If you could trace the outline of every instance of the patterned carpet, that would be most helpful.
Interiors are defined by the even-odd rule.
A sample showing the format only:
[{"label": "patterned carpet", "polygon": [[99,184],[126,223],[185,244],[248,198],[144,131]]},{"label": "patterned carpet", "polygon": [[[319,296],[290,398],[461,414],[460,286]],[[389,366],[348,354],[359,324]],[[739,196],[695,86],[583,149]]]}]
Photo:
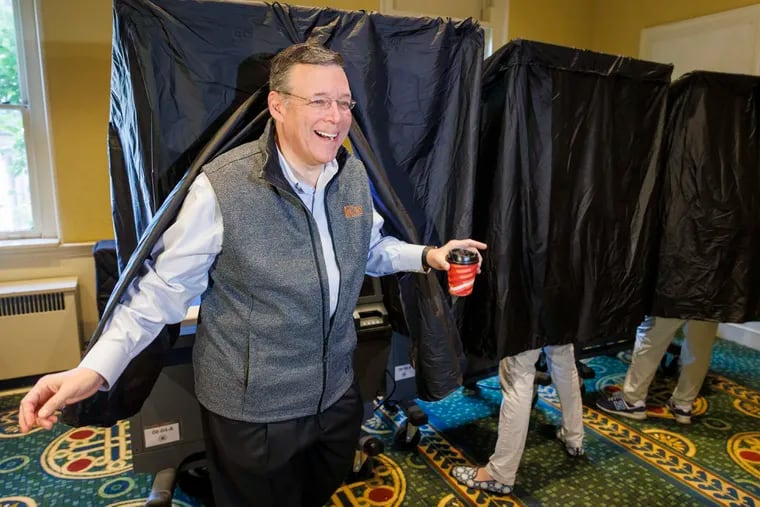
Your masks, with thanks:
[{"label": "patterned carpet", "polygon": [[[586,361],[596,371],[596,378],[585,381],[586,456],[577,459],[567,456],[553,434],[560,417],[556,395],[551,386],[541,387],[513,497],[498,497],[461,487],[448,476],[451,467],[463,463],[485,464],[495,442],[500,391],[495,377],[479,381],[477,391],[461,389],[438,403],[420,403],[431,421],[421,431],[420,444],[412,450],[393,448],[394,434],[404,420],[403,414],[380,411],[364,428],[384,440],[387,452],[375,459],[372,477],[345,485],[332,497],[331,506],[504,506],[515,505],[568,506],[602,505],[609,506],[670,506],[697,505],[760,506],[760,352],[719,339],[714,350],[710,376],[696,407],[693,425],[678,425],[662,407],[669,394],[673,379],[658,377],[650,392],[647,421],[614,418],[596,410],[593,402],[600,392],[619,389],[627,367],[627,354],[597,357]],[[0,392],[0,507],[65,506],[129,507],[143,505],[153,477],[131,472],[128,422],[123,422],[109,429],[56,427],[51,433],[39,429],[25,436],[19,435],[15,417],[22,391]],[[179,489],[175,493],[175,506],[201,506],[201,502]]]}]

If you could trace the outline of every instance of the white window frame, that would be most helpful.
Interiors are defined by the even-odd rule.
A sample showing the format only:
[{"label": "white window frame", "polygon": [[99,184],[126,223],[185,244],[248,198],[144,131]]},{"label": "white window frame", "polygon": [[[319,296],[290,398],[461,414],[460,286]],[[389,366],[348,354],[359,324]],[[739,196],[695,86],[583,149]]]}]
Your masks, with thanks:
[{"label": "white window frame", "polygon": [[0,108],[20,110],[22,114],[25,137],[33,222],[33,230],[14,233],[0,232],[0,247],[8,245],[18,245],[18,240],[44,239],[43,240],[59,239],[54,172],[53,168],[43,71],[40,30],[40,0],[12,0],[15,18],[21,105],[0,105]]}]

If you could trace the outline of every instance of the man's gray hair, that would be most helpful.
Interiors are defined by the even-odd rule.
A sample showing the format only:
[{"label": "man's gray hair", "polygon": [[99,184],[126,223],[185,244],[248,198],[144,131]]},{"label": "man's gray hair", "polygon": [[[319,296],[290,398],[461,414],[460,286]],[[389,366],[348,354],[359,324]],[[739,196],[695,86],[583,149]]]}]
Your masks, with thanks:
[{"label": "man's gray hair", "polygon": [[324,65],[337,65],[343,68],[344,60],[340,54],[317,44],[307,42],[292,45],[284,49],[275,55],[271,63],[269,84],[270,90],[287,92],[289,72],[292,67],[297,64]]}]

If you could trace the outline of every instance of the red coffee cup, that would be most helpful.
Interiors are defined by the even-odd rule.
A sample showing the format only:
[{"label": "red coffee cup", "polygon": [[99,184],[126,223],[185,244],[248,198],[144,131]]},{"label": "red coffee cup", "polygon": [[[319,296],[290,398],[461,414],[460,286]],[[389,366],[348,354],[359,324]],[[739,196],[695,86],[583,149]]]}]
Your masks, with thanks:
[{"label": "red coffee cup", "polygon": [[448,272],[449,294],[457,296],[466,296],[471,294],[478,267],[479,258],[477,253],[464,249],[451,249],[447,257],[447,261],[451,264]]}]

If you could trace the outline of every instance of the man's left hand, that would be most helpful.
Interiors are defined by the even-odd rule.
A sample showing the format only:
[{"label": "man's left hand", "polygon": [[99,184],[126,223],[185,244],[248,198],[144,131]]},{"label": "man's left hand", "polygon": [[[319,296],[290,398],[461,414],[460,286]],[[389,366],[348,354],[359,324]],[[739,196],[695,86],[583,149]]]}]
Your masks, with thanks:
[{"label": "man's left hand", "polygon": [[462,240],[452,240],[440,247],[434,248],[429,250],[426,257],[427,263],[430,267],[437,270],[448,271],[450,266],[447,259],[450,250],[459,248],[468,250],[477,253],[479,259],[477,273],[481,272],[482,257],[479,251],[487,249],[487,244],[470,239],[464,239]]}]

